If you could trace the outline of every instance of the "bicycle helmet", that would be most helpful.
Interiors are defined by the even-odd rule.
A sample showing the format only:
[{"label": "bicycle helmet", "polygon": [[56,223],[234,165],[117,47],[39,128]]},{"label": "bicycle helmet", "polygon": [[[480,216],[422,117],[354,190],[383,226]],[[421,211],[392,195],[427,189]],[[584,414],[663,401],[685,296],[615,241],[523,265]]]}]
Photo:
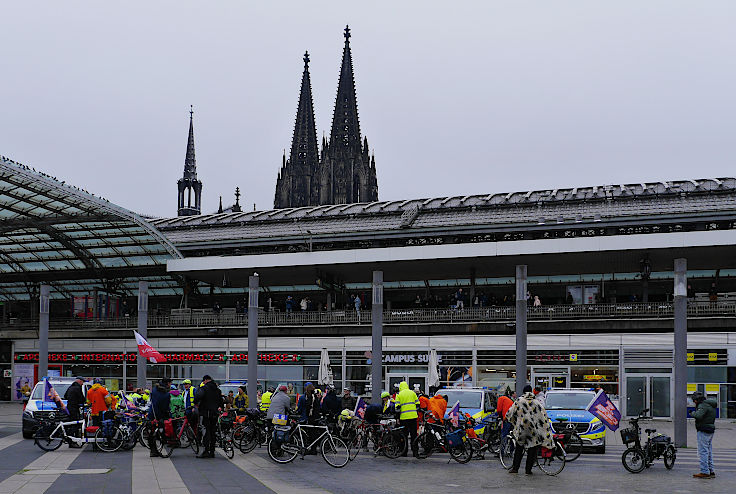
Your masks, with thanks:
[{"label": "bicycle helmet", "polygon": [[182,384],[190,384],[191,386],[192,382],[190,379],[186,379],[182,381]]},{"label": "bicycle helmet", "polygon": [[383,391],[381,394],[381,399],[390,397],[390,393],[386,391]]}]

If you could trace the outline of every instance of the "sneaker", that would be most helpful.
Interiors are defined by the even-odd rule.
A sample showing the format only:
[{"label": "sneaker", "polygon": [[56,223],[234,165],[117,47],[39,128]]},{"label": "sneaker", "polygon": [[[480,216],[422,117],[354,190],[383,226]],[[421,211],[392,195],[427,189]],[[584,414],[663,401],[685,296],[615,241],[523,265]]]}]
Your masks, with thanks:
[{"label": "sneaker", "polygon": [[508,473],[513,474],[518,474],[518,470],[510,469],[508,472]]},{"label": "sneaker", "polygon": [[715,478],[716,476],[715,472],[711,471],[709,475],[711,478]]},{"label": "sneaker", "polygon": [[692,476],[695,478],[711,478],[711,475],[708,473],[699,473]]}]

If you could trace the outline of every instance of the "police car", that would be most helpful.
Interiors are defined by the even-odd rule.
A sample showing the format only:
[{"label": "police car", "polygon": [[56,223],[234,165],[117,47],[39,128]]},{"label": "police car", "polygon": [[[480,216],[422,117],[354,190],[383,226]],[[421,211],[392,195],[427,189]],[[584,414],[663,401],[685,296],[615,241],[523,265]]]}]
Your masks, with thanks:
[{"label": "police car", "polygon": [[[22,433],[24,438],[28,439],[32,438],[39,424],[39,420],[43,419],[52,420],[57,417],[58,411],[55,403],[44,400],[44,395],[45,385],[43,379],[34,386],[27,404],[22,413]],[[49,381],[60,397],[63,397],[69,387],[74,382],[74,378],[51,377]],[[90,386],[90,383],[84,383],[82,392],[85,397]],[[66,400],[62,400],[66,406]]]},{"label": "police car", "polygon": [[477,424],[475,429],[477,434],[482,434],[485,427],[481,420],[496,411],[497,397],[494,391],[484,388],[443,388],[437,391],[440,395],[447,396],[447,411],[448,415],[455,403],[459,401],[459,405],[460,411],[463,416],[467,413],[476,420]]},{"label": "police car", "polygon": [[[546,392],[544,401],[548,416],[556,432],[561,432],[560,429],[569,427],[574,429],[582,439],[584,447],[594,448],[596,452],[605,453],[605,437],[606,429],[603,423],[586,409],[596,393],[592,391],[577,389],[554,389]],[[555,422],[559,418],[567,419],[564,424]]]}]

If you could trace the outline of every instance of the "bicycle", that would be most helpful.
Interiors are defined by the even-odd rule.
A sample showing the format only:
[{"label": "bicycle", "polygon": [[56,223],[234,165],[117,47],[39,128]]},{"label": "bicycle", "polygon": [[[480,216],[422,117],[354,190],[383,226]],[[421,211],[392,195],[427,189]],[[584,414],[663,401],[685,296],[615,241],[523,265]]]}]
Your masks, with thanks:
[{"label": "bicycle", "polygon": [[234,448],[232,436],[232,420],[229,415],[221,414],[219,415],[215,432],[215,445],[222,449],[228,459],[232,459],[234,456]]},{"label": "bicycle", "polygon": [[[548,449],[541,446],[537,448],[537,456],[535,460],[536,465],[547,475],[551,476],[555,476],[562,472],[565,466],[566,460],[566,454],[564,449],[557,438],[553,434],[554,449]],[[513,460],[514,452],[517,446],[516,438],[510,432],[503,441],[499,455],[500,462],[505,469],[510,470],[513,465]]]},{"label": "bicycle", "polygon": [[416,457],[420,459],[425,459],[432,455],[435,451],[442,452],[448,452],[451,458],[462,464],[467,463],[473,458],[474,452],[472,444],[468,441],[464,426],[460,422],[456,429],[449,423],[445,425],[429,422],[425,422],[423,431],[416,437],[414,448],[416,452]]},{"label": "bicycle", "polygon": [[[94,443],[102,450],[108,452],[117,451],[122,445],[124,436],[118,427],[110,421],[105,424],[105,428],[96,426],[87,426],[88,418],[88,407],[82,407],[81,419],[68,421],[56,420],[56,412],[51,412],[46,419],[42,420],[34,435],[34,443],[44,451],[56,451],[64,442],[81,446],[87,443]],[[67,433],[66,427],[77,428],[80,432],[79,436]]]},{"label": "bicycle", "polygon": [[558,417],[552,427],[553,431],[566,452],[566,462],[571,462],[575,460],[581,455],[583,448],[583,442],[575,428],[576,427],[574,423],[570,423],[566,417]]},{"label": "bicycle", "polygon": [[253,450],[257,446],[261,446],[267,443],[270,425],[266,418],[266,413],[254,408],[246,410],[246,420],[235,428],[233,434],[233,439],[242,453],[246,454]]},{"label": "bicycle", "polygon": [[672,442],[670,437],[660,434],[653,436],[651,435],[656,433],[656,429],[644,429],[647,436],[647,442],[642,446],[641,441],[641,429],[638,421],[652,418],[645,415],[650,409],[643,409],[637,417],[629,420],[632,427],[620,430],[622,441],[625,445],[634,444],[627,448],[622,455],[622,462],[627,471],[634,473],[639,473],[652,465],[655,460],[662,458],[666,469],[671,470],[674,466],[676,459],[676,449]]},{"label": "bicycle", "polygon": [[196,456],[199,451],[199,442],[195,433],[188,421],[188,417],[181,417],[172,420],[172,425],[181,421],[181,427],[174,427],[172,432],[179,431],[171,435],[166,434],[166,426],[164,426],[164,435],[160,439],[159,445],[157,448],[162,457],[166,458],[170,457],[175,448],[191,448]]},{"label": "bicycle", "polygon": [[359,418],[354,418],[354,423],[353,427],[354,433],[348,445],[351,460],[355,459],[361,449],[368,449],[368,445],[372,443],[373,449],[374,457],[382,454],[388,458],[395,459],[402,455],[407,448],[406,439],[403,433],[403,426],[395,427],[396,423],[396,419],[383,419],[380,423],[374,424],[370,424]]},{"label": "bicycle", "polygon": [[[295,417],[291,417],[292,426],[275,426],[274,431],[267,444],[268,456],[277,463],[285,464],[293,461],[299,455],[303,458],[312,448],[318,444],[323,458],[331,467],[341,468],[348,464],[350,460],[349,450],[343,440],[336,436],[331,435],[327,425],[310,425],[298,423]],[[306,442],[310,436],[309,431],[319,432],[319,435],[308,444]]]}]

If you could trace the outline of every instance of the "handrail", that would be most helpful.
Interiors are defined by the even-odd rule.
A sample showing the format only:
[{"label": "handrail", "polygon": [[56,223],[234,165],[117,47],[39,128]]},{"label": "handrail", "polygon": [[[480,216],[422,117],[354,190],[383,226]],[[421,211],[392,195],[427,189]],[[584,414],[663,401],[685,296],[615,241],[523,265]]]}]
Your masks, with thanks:
[{"label": "handrail", "polygon": [[[527,310],[527,320],[540,321],[592,319],[672,318],[674,313],[673,302],[651,302],[647,303],[636,303],[530,306]],[[510,322],[515,320],[516,310],[514,306],[492,306],[488,307],[470,307],[463,309],[449,308],[413,308],[384,310],[383,316],[384,324],[462,323],[471,322]],[[259,327],[341,325],[370,325],[372,320],[370,309],[358,312],[354,310],[271,312],[259,311]],[[186,311],[176,310],[169,314],[148,316],[148,328],[178,328],[247,327],[247,314],[224,310],[218,314],[210,309],[200,310]],[[50,325],[51,330],[78,329],[132,329],[137,327],[137,316],[108,319],[58,318],[51,316]],[[736,301],[711,302],[707,301],[688,301],[688,317],[736,317]],[[38,320],[12,319],[0,325],[0,329],[38,329]]]}]

